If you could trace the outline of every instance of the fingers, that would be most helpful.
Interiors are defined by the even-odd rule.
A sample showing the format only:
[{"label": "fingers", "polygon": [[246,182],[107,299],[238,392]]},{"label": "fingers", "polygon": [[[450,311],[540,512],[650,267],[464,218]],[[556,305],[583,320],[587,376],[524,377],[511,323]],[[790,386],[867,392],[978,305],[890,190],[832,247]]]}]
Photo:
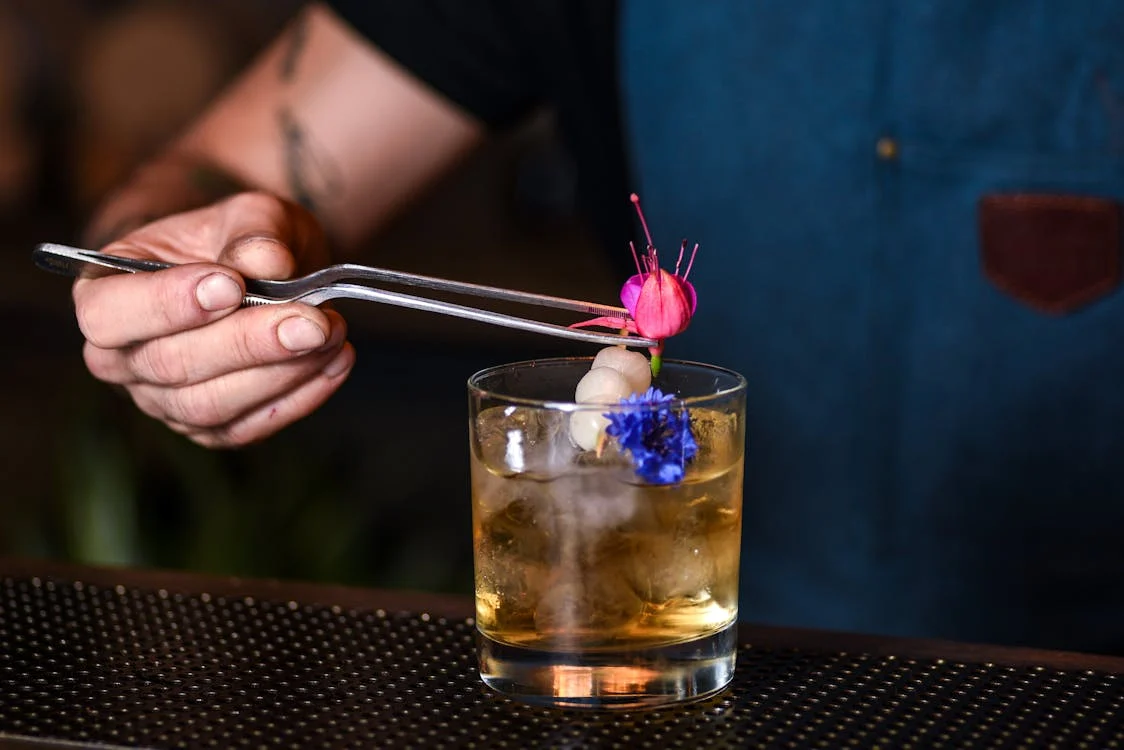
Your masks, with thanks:
[{"label": "fingers", "polygon": [[231,448],[244,446],[261,440],[310,414],[321,406],[345,381],[355,363],[355,349],[349,344],[345,344],[332,360],[315,376],[307,379],[288,391],[227,423],[216,427],[204,428],[171,421],[167,422],[171,428],[203,446],[213,448]]},{"label": "fingers", "polygon": [[205,327],[192,329],[176,334],[142,340],[130,346],[103,348],[91,338],[84,350],[86,366],[95,377],[110,383],[123,385],[144,384],[168,387],[181,387],[196,384],[235,372],[292,360],[296,356],[318,351],[337,351],[346,337],[346,323],[338,313],[300,304],[287,304],[247,308]]},{"label": "fingers", "polygon": [[245,193],[229,198],[216,206],[219,218],[216,262],[233,267],[246,276],[265,279],[279,279],[290,278],[302,268],[319,267],[327,257],[327,244],[319,223],[312,214],[296,204],[261,193]]},{"label": "fingers", "polygon": [[198,210],[169,216],[144,226],[105,247],[106,252],[134,257],[161,259],[175,264],[167,270],[78,280],[73,287],[76,316],[86,342],[84,355],[89,371],[103,381],[124,386],[141,410],[204,445],[231,446],[256,441],[315,410],[345,380],[356,355],[347,341],[344,319],[329,309],[296,304],[241,308],[247,278],[281,279],[325,264],[328,247],[318,221],[303,208],[263,193],[244,193]]},{"label": "fingers", "polygon": [[[176,388],[139,384],[127,387],[138,407],[146,414],[162,421],[180,424],[192,430],[210,431],[241,420],[264,405],[277,401],[308,384],[319,381],[332,382],[339,378],[341,364],[345,374],[353,360],[353,347],[346,346],[337,351],[317,352],[295,360],[232,373],[194,385]],[[343,362],[335,362],[342,355]]]},{"label": "fingers", "polygon": [[325,238],[316,219],[301,207],[266,194],[244,193],[203,209],[159,220],[106,247],[107,252],[135,257],[150,257],[182,264],[158,273],[126,274],[93,280],[83,279],[75,283],[73,292],[79,324],[86,338],[99,348],[109,348],[182,332],[210,323],[236,310],[245,291],[242,276],[273,279],[289,278],[301,267],[321,266],[327,255]]},{"label": "fingers", "polygon": [[225,316],[240,306],[244,292],[244,284],[238,275],[220,267],[208,264],[190,264],[152,273],[122,274],[93,280],[85,279],[74,283],[73,295],[78,323],[85,338],[99,348],[111,348],[194,329]]},{"label": "fingers", "polygon": [[233,446],[256,441],[315,410],[345,379],[355,360],[354,348],[346,342],[346,322],[338,313],[297,304],[247,309],[207,327],[121,349],[102,350],[88,343],[84,353],[89,370],[105,381],[124,385],[139,409],[204,445]]},{"label": "fingers", "polygon": [[309,269],[323,265],[328,259],[327,242],[320,224],[311,213],[297,205],[265,193],[242,193],[205,207],[168,216],[136,228],[105,247],[104,252],[131,257],[154,258],[178,264],[197,262],[213,262],[232,267],[248,277],[276,279],[291,276],[298,269]]}]

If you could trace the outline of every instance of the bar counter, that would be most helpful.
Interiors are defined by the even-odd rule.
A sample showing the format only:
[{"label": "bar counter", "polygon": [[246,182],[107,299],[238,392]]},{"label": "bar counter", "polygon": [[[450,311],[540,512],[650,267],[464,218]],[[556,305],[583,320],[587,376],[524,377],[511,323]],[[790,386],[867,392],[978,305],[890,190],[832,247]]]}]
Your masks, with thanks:
[{"label": "bar counter", "polygon": [[1124,659],[1107,656],[740,625],[737,673],[731,688],[712,699],[672,708],[627,712],[589,712],[531,707],[499,696],[482,685],[476,673],[475,631],[469,598],[291,582],[227,578],[179,572],[78,566],[50,561],[0,558],[0,746],[18,748],[69,747],[354,747],[498,748],[857,747],[1124,747]]}]

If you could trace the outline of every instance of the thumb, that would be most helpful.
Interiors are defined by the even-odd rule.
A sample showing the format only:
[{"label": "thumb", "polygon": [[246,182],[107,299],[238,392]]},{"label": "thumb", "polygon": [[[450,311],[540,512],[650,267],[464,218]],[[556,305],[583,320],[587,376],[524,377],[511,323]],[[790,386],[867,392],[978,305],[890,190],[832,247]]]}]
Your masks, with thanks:
[{"label": "thumb", "polygon": [[244,193],[225,200],[217,208],[221,213],[217,240],[221,245],[216,262],[232,267],[248,278],[285,279],[303,271],[322,266],[327,260],[327,245],[319,223],[312,214],[295,204],[265,193]]}]

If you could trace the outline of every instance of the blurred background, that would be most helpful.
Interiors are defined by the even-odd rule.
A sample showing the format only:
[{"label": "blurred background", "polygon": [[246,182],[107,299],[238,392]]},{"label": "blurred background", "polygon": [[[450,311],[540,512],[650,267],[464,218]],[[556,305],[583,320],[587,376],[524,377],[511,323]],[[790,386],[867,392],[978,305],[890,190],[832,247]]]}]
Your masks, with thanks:
[{"label": "blurred background", "polygon": [[[546,354],[573,353],[573,347],[523,334],[368,304],[341,304],[360,358],[351,379],[323,410],[268,441],[240,451],[210,451],[194,446],[138,412],[129,402],[85,373],[66,279],[35,270],[29,252],[40,241],[76,244],[84,219],[104,194],[196,113],[280,28],[301,5],[292,0],[0,0],[0,241],[6,262],[0,278],[0,301],[15,337],[3,357],[0,420],[0,554],[466,593],[472,588],[465,379],[479,367]],[[572,211],[572,181],[546,112],[488,146],[372,242],[367,258],[371,264],[568,296],[612,300],[620,282]]]}]

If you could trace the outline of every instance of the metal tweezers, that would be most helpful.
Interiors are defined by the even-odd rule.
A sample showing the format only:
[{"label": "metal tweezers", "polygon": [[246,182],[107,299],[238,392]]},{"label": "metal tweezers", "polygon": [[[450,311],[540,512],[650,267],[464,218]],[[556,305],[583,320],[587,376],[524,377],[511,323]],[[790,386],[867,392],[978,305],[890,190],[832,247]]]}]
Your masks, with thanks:
[{"label": "metal tweezers", "polygon": [[[379,282],[574,311],[592,316],[621,319],[621,329],[632,319],[625,308],[565,298],[462,282],[354,264],[339,264],[329,266],[305,276],[283,281],[245,279],[246,289],[243,306],[253,306],[297,302],[317,306],[330,300],[344,298],[370,301],[453,316],[490,324],[596,344],[654,348],[658,343],[652,339],[626,334],[598,333],[373,287],[351,282]],[[164,270],[175,265],[158,261],[128,258],[45,242],[36,247],[33,254],[36,265],[41,269],[73,277],[93,277],[125,272],[132,273]]]}]

